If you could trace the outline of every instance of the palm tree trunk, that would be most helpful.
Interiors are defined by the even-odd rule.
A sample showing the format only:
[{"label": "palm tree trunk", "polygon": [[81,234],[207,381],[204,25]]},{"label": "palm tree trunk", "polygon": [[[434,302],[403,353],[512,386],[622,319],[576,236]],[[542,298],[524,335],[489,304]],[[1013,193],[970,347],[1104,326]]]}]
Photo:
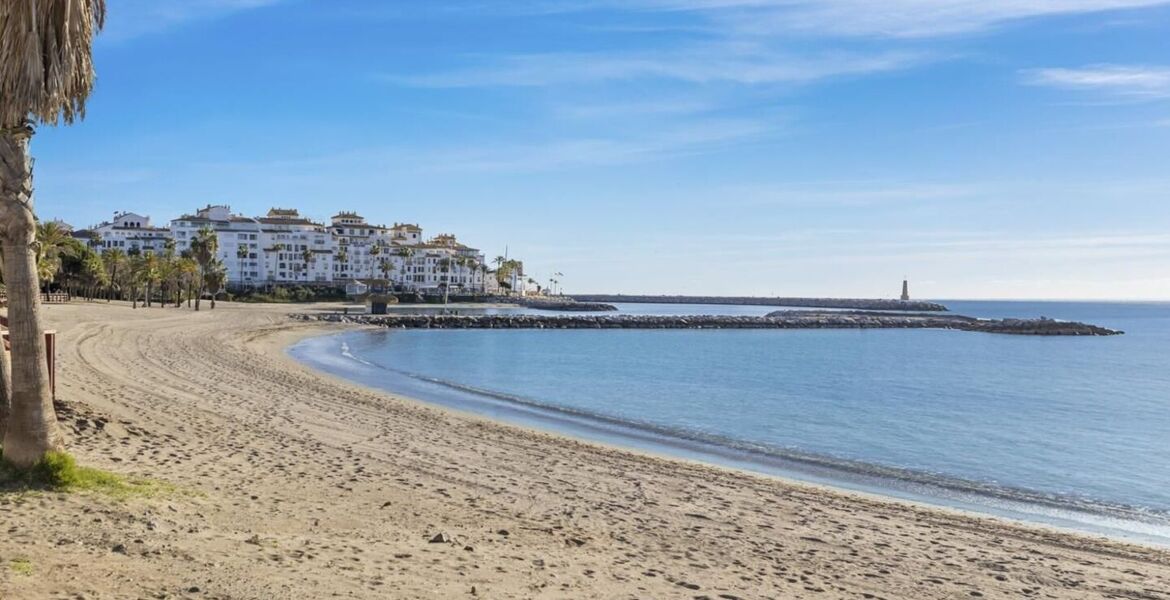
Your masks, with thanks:
[{"label": "palm tree trunk", "polygon": [[51,397],[44,336],[40,315],[40,300],[35,247],[35,217],[32,209],[33,177],[29,143],[33,133],[32,126],[0,130],[0,243],[3,247],[5,280],[9,301],[8,312],[11,347],[11,387],[8,425],[3,438],[4,458],[18,467],[28,468],[40,461],[47,452],[61,448],[62,444]]}]

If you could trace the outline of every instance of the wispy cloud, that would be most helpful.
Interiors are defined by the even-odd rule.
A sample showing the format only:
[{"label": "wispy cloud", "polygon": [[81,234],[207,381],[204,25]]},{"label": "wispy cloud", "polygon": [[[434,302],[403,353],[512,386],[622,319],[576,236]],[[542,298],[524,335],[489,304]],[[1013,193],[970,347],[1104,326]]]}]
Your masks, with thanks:
[{"label": "wispy cloud", "polygon": [[546,86],[564,84],[598,83],[639,79],[671,80],[694,84],[720,83],[753,84],[807,83],[828,78],[896,70],[927,61],[928,57],[921,53],[898,51],[866,53],[835,52],[812,57],[796,55],[755,46],[728,44],[713,44],[660,53],[558,53],[504,56],[479,66],[446,72],[416,75],[380,74],[379,79],[402,85],[443,88],[498,86]]},{"label": "wispy cloud", "polygon": [[188,22],[218,18],[235,12],[278,4],[284,0],[110,0],[107,28],[99,40],[121,40],[164,31]]},{"label": "wispy cloud", "polygon": [[752,186],[735,187],[728,190],[728,196],[743,199],[743,203],[750,206],[776,205],[818,207],[832,206],[843,207],[861,207],[890,204],[900,205],[929,201],[948,201],[974,198],[984,190],[975,185],[922,182],[896,183],[878,181],[858,182],[812,183],[800,185]]},{"label": "wispy cloud", "polygon": [[[1036,18],[1150,7],[1167,4],[1166,0],[884,0],[880,2],[869,0],[777,0],[768,2],[744,3],[748,9],[730,17],[741,30],[765,34],[792,31],[849,36],[866,36],[916,38],[972,33],[1014,21]],[[705,4],[700,0],[695,4]]]},{"label": "wispy cloud", "polygon": [[609,119],[617,117],[632,117],[693,115],[714,110],[720,105],[712,101],[697,99],[634,100],[621,102],[589,103],[573,103],[558,107],[554,110],[557,116],[575,119]]},{"label": "wispy cloud", "polygon": [[512,0],[496,2],[475,1],[465,4],[478,10],[502,10],[544,13],[614,9],[641,12],[669,12],[697,14],[735,28],[741,32],[771,35],[782,32],[803,32],[825,35],[897,37],[924,37],[970,33],[1021,19],[1136,9],[1165,5],[1167,0],[807,0]]},{"label": "wispy cloud", "polygon": [[191,164],[200,171],[224,173],[246,173],[250,176],[317,178],[322,171],[342,176],[346,173],[504,173],[529,173],[581,168],[622,166],[718,152],[763,140],[776,132],[780,124],[770,121],[746,119],[706,119],[690,123],[647,129],[637,133],[622,135],[607,132],[588,137],[560,137],[504,143],[463,143],[425,147],[416,146],[359,148],[332,154],[275,160]]},{"label": "wispy cloud", "polygon": [[1153,99],[1170,97],[1170,66],[1152,66],[1099,64],[1076,68],[1047,68],[1027,70],[1022,72],[1025,82],[1034,85],[1073,90],[1098,91],[1129,98]]},{"label": "wispy cloud", "polygon": [[606,137],[566,139],[498,147],[489,150],[473,149],[461,149],[436,153],[426,161],[436,170],[510,172],[525,172],[555,170],[568,168],[627,165],[711,153],[759,140],[775,129],[772,124],[760,121],[741,119],[722,119],[705,121],[630,137]]}]

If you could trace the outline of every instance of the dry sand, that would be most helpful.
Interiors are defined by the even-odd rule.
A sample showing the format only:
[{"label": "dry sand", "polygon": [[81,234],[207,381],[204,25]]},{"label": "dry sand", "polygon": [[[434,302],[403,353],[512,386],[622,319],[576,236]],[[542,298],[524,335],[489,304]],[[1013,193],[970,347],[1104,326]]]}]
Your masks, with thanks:
[{"label": "dry sand", "polygon": [[[282,349],[299,337],[329,331],[324,325],[289,322],[280,307],[227,305],[201,312],[81,303],[47,307],[48,320],[61,332],[59,391],[70,448],[82,462],[109,470],[165,480],[186,491],[122,501],[88,494],[0,494],[0,598],[493,598],[1107,598],[1170,599],[1170,552],[1035,528],[607,448],[517,428],[400,399],[317,374],[287,358]],[[439,533],[449,542],[429,543]]]}]

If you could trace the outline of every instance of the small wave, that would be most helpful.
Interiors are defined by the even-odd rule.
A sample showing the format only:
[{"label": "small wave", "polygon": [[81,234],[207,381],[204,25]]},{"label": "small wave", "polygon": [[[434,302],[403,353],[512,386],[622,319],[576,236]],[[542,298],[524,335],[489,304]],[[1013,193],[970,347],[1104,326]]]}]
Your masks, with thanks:
[{"label": "small wave", "polygon": [[340,344],[341,355],[345,357],[365,365],[373,367],[378,367],[380,366],[361,358],[352,353],[351,349],[347,342],[343,341]]},{"label": "small wave", "polygon": [[908,469],[807,452],[687,429],[622,418],[602,413],[552,404],[455,382],[377,365],[381,369],[406,377],[465,393],[591,424],[604,426],[612,432],[636,432],[648,434],[660,440],[698,443],[705,450],[715,449],[717,454],[745,455],[767,465],[784,469],[823,475],[843,474],[880,482],[886,482],[892,487],[906,489],[928,496],[969,496],[1086,514],[1101,517],[1161,526],[1170,526],[1170,511],[1103,501],[1094,498],[1064,494],[1056,494],[955,477],[943,474]]},{"label": "small wave", "polygon": [[[803,478],[876,492],[905,492],[912,499],[933,500],[944,505],[982,507],[993,512],[1005,511],[1011,515],[1030,515],[1043,521],[1047,518],[1145,535],[1136,525],[1149,526],[1159,532],[1149,534],[1158,539],[1170,538],[1170,511],[1111,502],[1080,495],[1051,493],[956,477],[950,475],[878,464],[723,436],[694,430],[623,418],[609,414],[559,405],[393,368],[366,360],[355,354],[343,340],[340,345],[342,357],[393,375],[470,396],[472,401],[506,407],[539,417],[554,425],[584,428],[583,437],[598,432],[657,447],[702,455],[710,462],[725,460],[748,469]],[[472,403],[464,409],[476,411]],[[441,394],[437,401],[444,404]]]}]

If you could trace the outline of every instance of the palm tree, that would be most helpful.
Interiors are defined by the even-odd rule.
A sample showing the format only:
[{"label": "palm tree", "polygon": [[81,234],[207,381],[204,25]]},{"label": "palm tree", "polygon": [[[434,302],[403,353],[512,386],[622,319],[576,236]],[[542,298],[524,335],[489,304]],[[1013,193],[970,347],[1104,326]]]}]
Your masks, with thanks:
[{"label": "palm tree", "polygon": [[127,254],[129,258],[126,273],[126,280],[132,302],[132,308],[137,309],[139,297],[138,293],[139,287],[143,282],[144,277],[145,265],[144,257],[141,251],[136,247],[131,247]]},{"label": "palm tree", "polygon": [[5,459],[20,468],[29,468],[43,459],[46,454],[63,446],[52,401],[40,309],[39,286],[36,264],[36,219],[33,207],[33,173],[29,145],[34,132],[34,122],[45,124],[69,123],[84,116],[85,104],[95,79],[92,57],[92,39],[104,22],[105,0],[27,0],[0,4],[0,132],[0,224],[0,245],[3,249],[11,349],[10,385],[0,404],[10,407],[0,426]]},{"label": "palm tree", "polygon": [[101,255],[88,248],[81,262],[81,270],[79,274],[79,278],[87,299],[92,301],[96,294],[97,290],[108,282],[108,279],[103,261]]},{"label": "palm tree", "polygon": [[456,259],[455,263],[457,267],[457,275],[459,279],[459,284],[460,288],[464,288],[464,277],[465,277],[469,259],[461,256]]},{"label": "palm tree", "polygon": [[158,263],[159,279],[161,283],[160,288],[160,300],[159,304],[160,308],[165,308],[169,300],[172,296],[171,292],[177,287],[176,242],[169,238],[164,241],[164,249]]},{"label": "palm tree", "polygon": [[143,261],[142,280],[145,286],[145,294],[144,305],[148,307],[152,306],[155,286],[160,283],[163,277],[161,261],[157,255],[152,250],[148,250],[143,253]]},{"label": "palm tree", "polygon": [[118,248],[106,249],[102,254],[104,264],[107,271],[107,278],[108,286],[106,298],[108,302],[115,288],[121,291],[121,286],[127,259],[125,252]]},{"label": "palm tree", "polygon": [[199,268],[199,274],[196,280],[198,289],[195,298],[195,310],[199,312],[202,295],[206,289],[207,275],[210,271],[212,263],[218,254],[218,238],[215,232],[209,226],[203,226],[196,234],[190,243],[191,253]]},{"label": "palm tree", "polygon": [[180,307],[184,296],[187,302],[188,308],[190,308],[193,293],[199,273],[198,263],[190,256],[189,252],[185,252],[178,260],[177,269],[181,290],[181,295],[176,298],[176,307]]},{"label": "palm tree", "polygon": [[210,307],[213,311],[216,306],[216,297],[221,291],[226,281],[227,274],[226,269],[222,261],[214,258],[205,274],[205,283],[207,290],[210,295]]},{"label": "palm tree", "polygon": [[310,277],[310,266],[314,261],[315,257],[313,252],[307,248],[302,251],[301,257],[304,263],[305,280],[308,281]]},{"label": "palm tree", "polygon": [[379,267],[382,272],[384,278],[389,285],[389,273],[393,268],[393,264],[389,258],[384,258],[379,261]]},{"label": "palm tree", "polygon": [[48,292],[48,286],[53,283],[62,265],[62,258],[67,255],[72,256],[76,254],[70,244],[72,240],[68,233],[55,222],[39,222],[36,227],[37,257],[37,274],[44,291]]},{"label": "palm tree", "polygon": [[405,281],[407,280],[406,272],[407,274],[408,264],[415,253],[415,249],[404,246],[396,249],[396,254],[402,257],[401,270],[402,280]]}]

